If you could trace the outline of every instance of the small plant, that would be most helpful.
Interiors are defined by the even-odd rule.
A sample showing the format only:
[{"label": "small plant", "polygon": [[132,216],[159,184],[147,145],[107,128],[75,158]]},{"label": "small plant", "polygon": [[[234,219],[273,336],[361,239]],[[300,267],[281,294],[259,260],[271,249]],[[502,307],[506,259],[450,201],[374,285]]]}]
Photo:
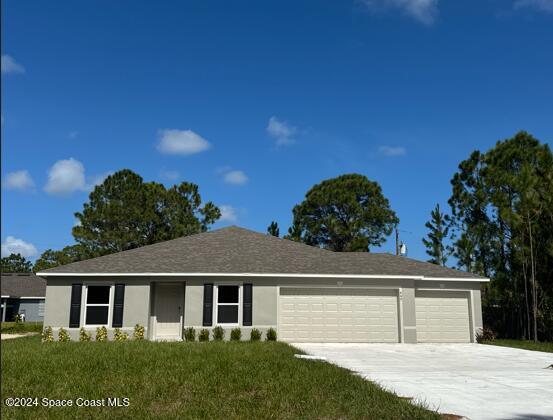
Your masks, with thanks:
[{"label": "small plant", "polygon": [[45,327],[42,333],[42,341],[45,342],[53,342],[54,340],[52,327],[50,326],[46,326],[48,327]]},{"label": "small plant", "polygon": [[146,329],[142,326],[138,324],[137,323],[134,327],[134,329],[133,338],[136,340],[144,340],[145,330]]},{"label": "small plant", "polygon": [[272,328],[269,328],[266,333],[266,340],[269,341],[276,341],[277,339],[277,335],[276,331]]},{"label": "small plant", "polygon": [[240,341],[241,339],[242,334],[240,328],[235,328],[231,330],[230,340],[233,341]]},{"label": "small plant", "polygon": [[128,337],[128,333],[124,332],[122,332],[120,328],[116,328],[114,331],[114,340],[117,341],[127,341]]},{"label": "small plant", "polygon": [[213,330],[212,332],[214,341],[222,341],[224,338],[225,333],[224,329],[220,326],[216,326]]},{"label": "small plant", "polygon": [[102,342],[107,341],[107,331],[106,327],[98,327],[96,330],[96,341]]},{"label": "small plant", "polygon": [[61,342],[67,342],[71,341],[71,338],[67,331],[63,328],[60,328],[58,332],[58,340]]},{"label": "small plant", "polygon": [[84,341],[91,341],[91,333],[86,330],[82,327],[80,328],[79,341],[83,342]]},{"label": "small plant", "polygon": [[209,340],[209,330],[205,329],[202,329],[199,334],[198,337],[199,341],[204,342],[210,341]]},{"label": "small plant", "polygon": [[18,324],[23,322],[23,318],[21,314],[16,314],[14,318],[16,324]]},{"label": "small plant", "polygon": [[261,331],[255,328],[251,330],[250,336],[250,340],[253,341],[260,341],[262,335]]},{"label": "small plant", "polygon": [[195,329],[193,327],[189,327],[184,330],[184,336],[186,341],[195,341],[196,333]]},{"label": "small plant", "polygon": [[496,334],[489,328],[485,327],[481,329],[483,330],[478,331],[476,335],[476,339],[477,343],[483,343],[481,342],[491,341],[495,340],[496,336]]}]

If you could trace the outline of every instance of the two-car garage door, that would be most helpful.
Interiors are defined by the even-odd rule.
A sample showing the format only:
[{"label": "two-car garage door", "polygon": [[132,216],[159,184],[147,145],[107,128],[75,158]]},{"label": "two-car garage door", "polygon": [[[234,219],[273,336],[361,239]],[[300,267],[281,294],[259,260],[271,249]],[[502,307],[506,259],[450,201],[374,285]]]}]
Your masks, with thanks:
[{"label": "two-car garage door", "polygon": [[280,292],[279,305],[279,330],[280,340],[292,342],[399,342],[398,304],[397,290],[343,289],[334,289],[282,288]]},{"label": "two-car garage door", "polygon": [[[395,343],[399,342],[398,290],[318,288],[281,288],[279,299],[279,336],[281,340],[291,342],[390,342]],[[438,291],[426,291],[416,290],[415,302],[417,342],[470,342],[471,322],[468,292]]]}]

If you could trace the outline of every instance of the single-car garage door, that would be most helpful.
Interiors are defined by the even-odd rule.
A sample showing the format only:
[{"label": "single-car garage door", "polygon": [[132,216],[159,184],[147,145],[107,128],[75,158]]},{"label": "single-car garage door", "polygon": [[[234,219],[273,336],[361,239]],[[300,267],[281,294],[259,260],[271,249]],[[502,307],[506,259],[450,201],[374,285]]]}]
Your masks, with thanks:
[{"label": "single-car garage door", "polygon": [[468,292],[426,291],[416,291],[415,306],[416,304],[416,316],[417,342],[423,342],[434,343],[441,342],[470,342],[470,321]]},{"label": "single-car garage door", "polygon": [[279,299],[279,339],[291,342],[398,342],[398,307],[397,290],[341,289],[281,288]]}]

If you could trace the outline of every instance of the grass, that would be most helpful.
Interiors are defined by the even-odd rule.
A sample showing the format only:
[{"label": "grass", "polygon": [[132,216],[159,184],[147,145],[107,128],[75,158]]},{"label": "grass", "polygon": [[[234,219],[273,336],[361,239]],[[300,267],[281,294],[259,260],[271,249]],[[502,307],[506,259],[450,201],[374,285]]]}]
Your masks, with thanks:
[{"label": "grass", "polygon": [[494,345],[498,346],[511,347],[529,350],[547,352],[553,353],[553,342],[539,342],[537,343],[533,341],[527,340],[503,339],[496,339],[492,341],[487,341],[483,343],[485,344]]},{"label": "grass", "polygon": [[179,343],[131,342],[41,343],[40,337],[27,337],[2,342],[2,400],[8,397],[46,397],[50,399],[128,397],[131,401],[129,407],[59,408],[32,407],[18,408],[1,407],[5,418],[50,418],[55,419],[92,418],[129,418],[138,419],[154,417],[171,418],[266,418],[306,419],[319,418],[416,419],[438,419],[439,415],[398,397],[346,370],[324,362],[296,359],[294,355],[298,350],[279,342],[239,342]]},{"label": "grass", "polygon": [[1,325],[0,332],[8,334],[22,333],[31,332],[41,332],[43,328],[43,322],[22,322],[18,323],[14,322],[2,322]]}]

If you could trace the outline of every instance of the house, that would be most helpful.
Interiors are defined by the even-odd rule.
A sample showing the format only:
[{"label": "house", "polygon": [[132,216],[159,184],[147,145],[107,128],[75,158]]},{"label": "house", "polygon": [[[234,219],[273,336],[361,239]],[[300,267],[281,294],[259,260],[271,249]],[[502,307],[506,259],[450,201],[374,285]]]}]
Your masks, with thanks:
[{"label": "house", "polygon": [[1,297],[1,318],[2,322],[7,322],[14,321],[17,314],[23,315],[25,320],[29,322],[42,322],[44,317],[45,305],[46,281],[42,278],[38,277],[33,273],[2,273],[0,281]]},{"label": "house", "polygon": [[279,340],[294,342],[388,342],[392,343],[443,342],[473,342],[482,324],[480,285],[488,279],[464,272],[394,255],[378,253],[338,253],[232,226],[53,268],[37,274],[47,279],[45,324],[55,330],[63,326],[76,340],[80,326],[93,331],[99,326],[107,326],[110,337],[115,327],[131,333],[135,323],[145,327],[147,338],[155,340],[180,340],[185,327],[210,329],[217,325],[224,327],[228,338],[231,328],[240,327],[246,340],[253,327],[263,332],[272,327],[277,331]]}]

